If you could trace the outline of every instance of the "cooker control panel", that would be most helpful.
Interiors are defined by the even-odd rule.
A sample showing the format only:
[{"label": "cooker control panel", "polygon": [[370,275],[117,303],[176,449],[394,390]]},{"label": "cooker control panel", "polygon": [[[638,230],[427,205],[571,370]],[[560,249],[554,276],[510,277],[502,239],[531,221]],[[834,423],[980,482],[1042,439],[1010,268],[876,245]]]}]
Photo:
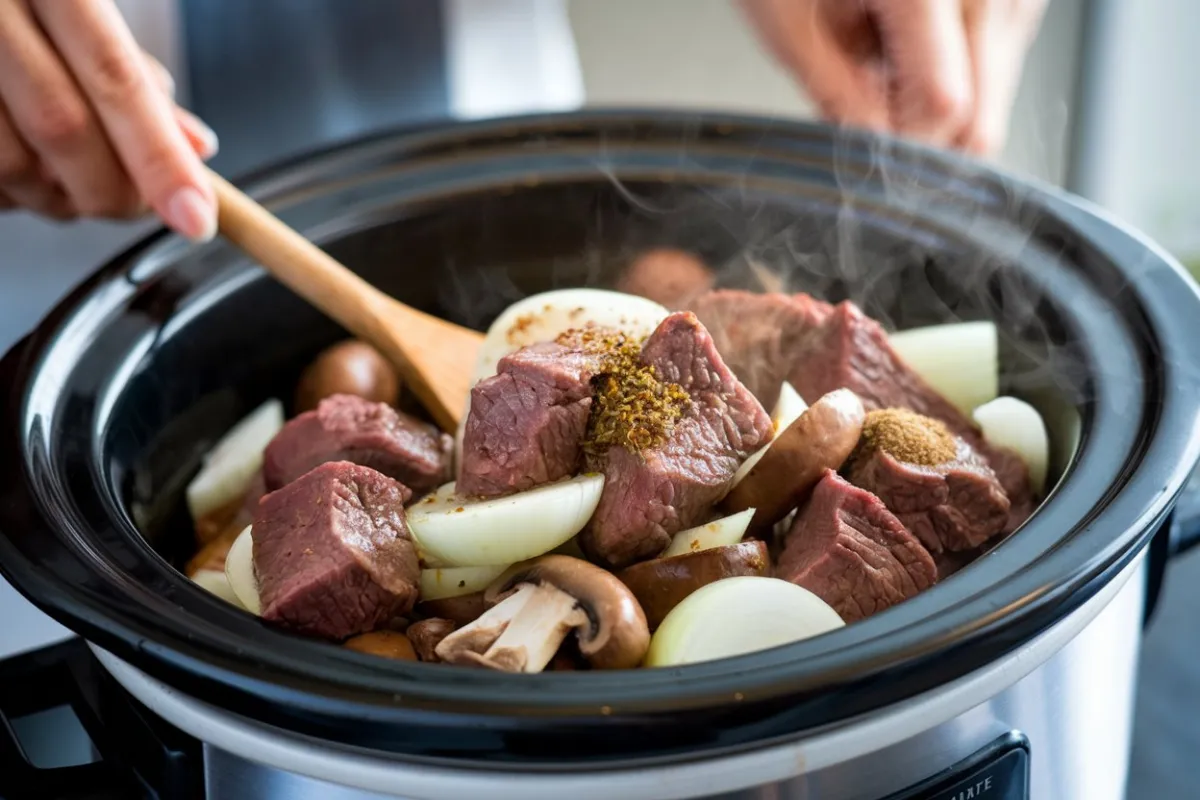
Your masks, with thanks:
[{"label": "cooker control panel", "polygon": [[1025,736],[1012,731],[961,762],[921,783],[889,797],[884,800],[1029,800],[1029,744]]}]

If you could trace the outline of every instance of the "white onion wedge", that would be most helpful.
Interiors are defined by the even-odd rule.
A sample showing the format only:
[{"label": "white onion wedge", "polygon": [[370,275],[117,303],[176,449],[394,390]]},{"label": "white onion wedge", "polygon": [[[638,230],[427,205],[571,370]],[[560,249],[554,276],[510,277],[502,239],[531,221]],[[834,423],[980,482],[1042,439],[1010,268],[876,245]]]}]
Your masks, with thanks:
[{"label": "white onion wedge", "polygon": [[[808,405],[790,383],[786,382],[782,385],[780,394],[775,407],[771,414],[774,433],[777,434],[789,426],[807,410]],[[730,488],[734,487],[743,479],[765,454],[771,445],[770,442],[750,455],[736,471]]]},{"label": "white onion wedge", "polygon": [[782,384],[779,397],[771,415],[773,426],[776,432],[786,428],[807,410],[808,405],[789,381]]},{"label": "white onion wedge", "polygon": [[463,567],[431,569],[422,569],[420,575],[420,601],[426,601],[456,597],[482,591],[510,565],[499,566]]},{"label": "white onion wedge", "polygon": [[705,585],[691,594],[670,611],[653,636],[644,664],[649,667],[666,667],[730,657],[775,647],[821,634],[842,627],[844,623],[836,612],[817,596],[798,586],[776,578],[746,576],[729,578]]},{"label": "white onion wedge", "polygon": [[251,526],[247,526],[233,543],[226,558],[225,572],[229,585],[243,608],[256,615],[261,614],[261,604],[257,579],[255,575],[253,561],[253,543]]},{"label": "white onion wedge", "polygon": [[242,496],[262,465],[264,450],[284,424],[283,405],[278,399],[267,401],[240,421],[223,436],[206,456],[202,468],[186,488],[186,500],[192,519],[196,520]]},{"label": "white onion wedge", "polygon": [[1042,417],[1033,406],[1017,398],[1004,395],[974,409],[973,418],[982,430],[984,436],[991,444],[1013,450],[1020,456],[1028,468],[1031,487],[1039,495],[1044,490],[1049,460],[1049,443],[1047,431]]},{"label": "white onion wedge", "polygon": [[596,509],[604,484],[604,476],[594,474],[580,476],[504,497],[480,499],[463,498],[454,494],[455,483],[448,484],[408,508],[408,523],[421,551],[447,566],[459,567],[510,564],[544,554],[563,544],[584,527]]},{"label": "white onion wedge", "polygon": [[192,577],[193,582],[225,601],[240,608],[244,607],[230,585],[226,573],[222,571],[209,569],[203,569],[196,572]]},{"label": "white onion wedge", "polygon": [[898,355],[928,383],[965,414],[997,397],[999,376],[998,335],[993,322],[967,322],[931,326],[906,330],[891,334],[888,339]]},{"label": "white onion wedge", "polygon": [[675,534],[669,546],[658,558],[665,558],[713,548],[737,544],[742,540],[755,512],[755,508],[751,508]]},{"label": "white onion wedge", "polygon": [[[639,296],[604,290],[576,288],[552,291],[530,296],[508,307],[491,325],[481,345],[471,384],[493,375],[501,358],[527,345],[552,340],[565,331],[592,323],[618,329],[633,337],[647,336],[668,314],[668,310],[659,304]],[[469,397],[456,436],[456,465],[460,462],[463,432],[469,406]]]}]

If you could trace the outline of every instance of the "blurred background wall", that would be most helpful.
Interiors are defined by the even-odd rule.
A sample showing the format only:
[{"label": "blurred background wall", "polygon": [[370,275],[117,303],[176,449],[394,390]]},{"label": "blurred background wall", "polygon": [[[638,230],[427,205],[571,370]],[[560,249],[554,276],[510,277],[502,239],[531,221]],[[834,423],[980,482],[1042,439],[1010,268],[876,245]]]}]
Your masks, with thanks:
[{"label": "blurred background wall", "polygon": [[[663,107],[721,108],[768,115],[811,117],[814,108],[788,74],[758,45],[757,39],[732,0],[569,0],[569,10],[582,68],[588,105],[634,104]],[[1084,0],[1051,0],[1040,35],[1029,57],[1015,111],[1010,142],[1002,160],[1004,165],[1061,185],[1067,175],[1069,116],[1076,90]]]}]

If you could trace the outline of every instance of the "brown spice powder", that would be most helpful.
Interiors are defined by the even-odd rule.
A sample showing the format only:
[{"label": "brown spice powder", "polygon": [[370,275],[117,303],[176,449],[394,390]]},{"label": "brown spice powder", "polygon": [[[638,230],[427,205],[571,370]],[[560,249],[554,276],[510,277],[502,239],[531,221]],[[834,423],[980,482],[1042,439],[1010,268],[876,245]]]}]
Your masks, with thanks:
[{"label": "brown spice powder", "polygon": [[558,343],[600,355],[602,366],[592,380],[594,394],[584,446],[586,452],[597,456],[613,446],[620,446],[636,454],[663,443],[670,435],[677,420],[685,413],[691,401],[686,391],[678,384],[661,381],[654,367],[641,362],[641,341],[632,339],[621,332],[589,325],[583,328],[569,330],[555,339]]},{"label": "brown spice powder", "polygon": [[861,444],[863,450],[879,450],[887,453],[902,462],[925,466],[933,466],[952,461],[956,454],[956,444],[953,436],[942,422],[905,409],[892,408],[872,411],[867,414],[863,428]]}]

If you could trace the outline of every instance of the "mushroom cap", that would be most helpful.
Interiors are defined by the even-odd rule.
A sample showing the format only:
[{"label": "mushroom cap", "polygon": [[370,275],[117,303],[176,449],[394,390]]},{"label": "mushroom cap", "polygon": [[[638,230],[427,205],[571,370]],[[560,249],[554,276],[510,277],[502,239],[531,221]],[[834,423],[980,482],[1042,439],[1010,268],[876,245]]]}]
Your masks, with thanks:
[{"label": "mushroom cap", "polygon": [[562,555],[545,555],[510,568],[487,587],[483,596],[489,608],[500,602],[517,586],[527,583],[550,585],[574,597],[586,615],[589,624],[575,628],[580,651],[592,666],[601,669],[624,669],[638,666],[649,648],[650,634],[645,614],[632,592],[613,574],[584,560]]}]

